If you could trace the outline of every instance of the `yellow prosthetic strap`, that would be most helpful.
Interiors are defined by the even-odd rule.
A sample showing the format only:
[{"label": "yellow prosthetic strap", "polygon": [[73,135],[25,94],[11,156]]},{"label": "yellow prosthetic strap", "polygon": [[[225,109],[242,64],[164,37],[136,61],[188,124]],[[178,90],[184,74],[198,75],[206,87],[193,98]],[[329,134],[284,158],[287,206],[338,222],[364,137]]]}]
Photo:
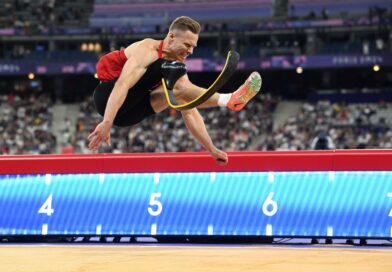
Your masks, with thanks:
[{"label": "yellow prosthetic strap", "polygon": [[162,83],[166,98],[169,106],[177,110],[185,110],[193,108],[198,106],[203,103],[207,100],[215,93],[220,90],[223,86],[229,79],[232,76],[236,69],[239,61],[239,53],[233,51],[229,51],[228,56],[227,54],[226,62],[221,72],[217,78],[207,90],[199,96],[193,100],[183,104],[178,104],[176,100],[174,95],[173,90],[171,90],[167,87],[165,79],[162,78]]}]

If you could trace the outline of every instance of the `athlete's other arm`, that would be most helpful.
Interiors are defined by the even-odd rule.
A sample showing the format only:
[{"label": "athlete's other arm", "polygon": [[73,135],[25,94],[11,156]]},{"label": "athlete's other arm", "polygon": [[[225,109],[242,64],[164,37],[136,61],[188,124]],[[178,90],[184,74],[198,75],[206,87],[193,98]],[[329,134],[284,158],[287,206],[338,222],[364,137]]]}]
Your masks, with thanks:
[{"label": "athlete's other arm", "polygon": [[130,88],[134,86],[146,71],[147,67],[153,62],[157,54],[153,47],[153,40],[149,39],[144,40],[136,43],[127,48],[129,55],[129,57],[125,64],[119,77],[109,97],[102,122],[98,124],[94,131],[88,136],[89,144],[89,149],[93,150],[97,150],[104,141],[110,146],[110,130],[113,124],[113,121],[118,111],[124,102]]},{"label": "athlete's other arm", "polygon": [[[211,155],[220,165],[226,165],[228,161],[228,157],[226,153],[216,148],[211,139],[206,128],[204,121],[198,110],[195,108],[187,110],[181,110],[182,116],[188,130],[192,135]],[[190,82],[188,77],[185,73],[185,75],[178,79],[174,87],[174,93],[175,97],[178,102],[183,103],[190,101],[197,97],[206,90]],[[217,106],[217,101],[219,96],[217,93],[200,106],[204,107],[212,107]]]},{"label": "athlete's other arm", "polygon": [[211,155],[217,162],[218,164],[222,165],[226,165],[228,161],[228,157],[226,153],[216,147],[213,143],[208,133],[203,119],[199,112],[195,107],[193,109],[181,111],[182,116],[188,130],[193,136]]}]

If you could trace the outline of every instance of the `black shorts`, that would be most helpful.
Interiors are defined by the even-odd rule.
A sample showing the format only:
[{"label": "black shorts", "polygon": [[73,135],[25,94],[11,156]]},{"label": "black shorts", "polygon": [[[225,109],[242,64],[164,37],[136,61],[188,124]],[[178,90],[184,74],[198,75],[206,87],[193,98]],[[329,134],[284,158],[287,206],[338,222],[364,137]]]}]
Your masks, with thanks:
[{"label": "black shorts", "polygon": [[[131,126],[138,123],[149,116],[155,114],[150,102],[150,91],[148,90],[143,91],[139,90],[134,90],[130,89],[128,93],[126,98],[123,104],[118,111],[113,123],[114,125],[122,127],[127,126]],[[94,101],[97,112],[103,117],[108,99],[114,87],[116,80],[101,83],[95,88],[93,96]]]}]

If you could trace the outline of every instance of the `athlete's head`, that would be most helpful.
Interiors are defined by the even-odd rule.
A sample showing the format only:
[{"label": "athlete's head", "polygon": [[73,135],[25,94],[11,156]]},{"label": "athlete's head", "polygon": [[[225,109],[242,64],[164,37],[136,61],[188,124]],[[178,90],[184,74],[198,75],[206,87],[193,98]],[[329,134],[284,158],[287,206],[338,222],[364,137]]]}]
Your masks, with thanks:
[{"label": "athlete's head", "polygon": [[182,16],[175,19],[171,24],[169,28],[169,32],[167,36],[168,40],[168,49],[170,50],[170,54],[179,61],[184,61],[189,55],[193,53],[193,49],[197,46],[197,43],[200,31],[200,24],[196,21],[190,18],[191,17]]}]

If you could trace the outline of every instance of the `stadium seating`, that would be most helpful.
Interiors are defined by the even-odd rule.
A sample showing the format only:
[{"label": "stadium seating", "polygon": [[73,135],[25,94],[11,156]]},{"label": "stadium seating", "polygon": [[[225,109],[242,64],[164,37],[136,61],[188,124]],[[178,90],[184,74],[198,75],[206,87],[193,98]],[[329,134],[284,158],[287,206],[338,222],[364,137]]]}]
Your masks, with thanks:
[{"label": "stadium seating", "polygon": [[303,150],[312,149],[312,140],[322,132],[332,138],[333,148],[340,149],[375,149],[392,148],[392,110],[392,103],[367,103],[356,104],[332,103],[328,101],[320,101],[317,103],[304,103],[299,113],[295,116],[290,117],[283,125],[277,128],[271,133],[267,135],[265,141],[259,145],[257,149],[264,150]]},{"label": "stadium seating", "polygon": [[47,95],[33,96],[23,96],[22,95],[0,95],[0,155],[33,154],[51,154],[56,153],[56,138],[52,133],[52,120],[51,101]]}]

